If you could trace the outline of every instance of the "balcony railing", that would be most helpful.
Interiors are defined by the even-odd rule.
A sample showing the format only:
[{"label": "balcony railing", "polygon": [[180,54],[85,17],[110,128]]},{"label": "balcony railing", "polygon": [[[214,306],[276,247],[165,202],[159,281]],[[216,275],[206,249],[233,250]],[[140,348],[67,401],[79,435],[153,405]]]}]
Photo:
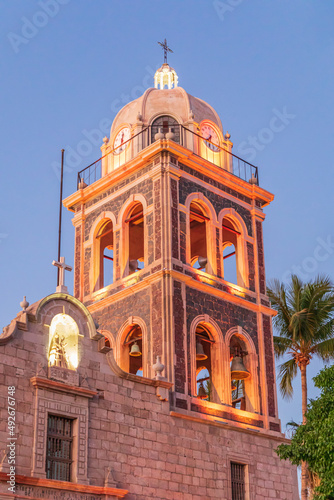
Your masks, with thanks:
[{"label": "balcony railing", "polygon": [[[225,147],[215,144],[180,124],[172,127],[171,131],[174,133],[174,141],[192,151],[198,156],[212,163],[217,164],[217,157],[221,156],[220,164],[223,169],[243,180],[258,185],[259,181],[258,167],[246,161],[229,151],[227,142]],[[85,187],[102,178],[102,161],[110,155],[113,155],[113,168],[115,169],[131,160],[140,151],[155,142],[156,127],[149,126],[144,129],[119,146],[89,165],[78,173],[78,178],[77,183],[78,188]]]},{"label": "balcony railing", "polygon": [[112,154],[114,155],[114,163],[116,161],[116,167],[120,166],[121,163],[117,164],[117,158],[122,158],[122,165],[128,161],[133,158],[133,148],[129,146],[136,146],[137,151],[139,150],[139,146],[141,143],[140,136],[147,135],[150,127],[147,127],[116,148],[108,152],[108,153],[89,165],[82,170],[78,172],[77,183],[78,190],[80,187],[84,187],[91,184],[102,177],[102,160]]}]

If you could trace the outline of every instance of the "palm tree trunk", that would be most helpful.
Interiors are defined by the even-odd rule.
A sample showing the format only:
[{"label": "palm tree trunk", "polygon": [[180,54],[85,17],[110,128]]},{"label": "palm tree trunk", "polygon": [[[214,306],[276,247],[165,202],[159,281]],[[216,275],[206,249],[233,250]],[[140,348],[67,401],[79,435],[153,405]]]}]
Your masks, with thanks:
[{"label": "palm tree trunk", "polygon": [[[302,404],[303,424],[307,423],[306,422],[307,402],[307,388],[306,367],[306,363],[300,363],[301,378],[302,394]],[[307,463],[302,461],[301,468],[301,500],[308,500],[308,478]]]}]

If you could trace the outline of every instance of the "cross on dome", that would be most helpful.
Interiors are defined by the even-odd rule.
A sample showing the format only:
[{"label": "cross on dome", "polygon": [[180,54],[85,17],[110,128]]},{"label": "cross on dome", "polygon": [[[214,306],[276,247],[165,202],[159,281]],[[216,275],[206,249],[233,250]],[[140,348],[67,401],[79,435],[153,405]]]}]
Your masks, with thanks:
[{"label": "cross on dome", "polygon": [[163,88],[167,87],[167,89],[177,88],[178,84],[178,77],[175,70],[167,64],[167,56],[168,52],[174,53],[168,46],[166,38],[163,42],[157,42],[164,50],[164,64],[156,72],[154,78],[154,84],[155,88],[165,89]]},{"label": "cross on dome", "polygon": [[64,283],[65,279],[65,271],[72,271],[72,267],[66,264],[65,261],[65,257],[60,257],[60,262],[53,260],[52,265],[56,266],[59,270],[59,282],[57,287],[55,292],[68,293],[68,290]]},{"label": "cross on dome", "polygon": [[166,38],[165,38],[164,42],[158,42],[158,43],[164,50],[164,64],[167,64],[167,53],[169,52],[173,53],[173,51],[168,46]]}]

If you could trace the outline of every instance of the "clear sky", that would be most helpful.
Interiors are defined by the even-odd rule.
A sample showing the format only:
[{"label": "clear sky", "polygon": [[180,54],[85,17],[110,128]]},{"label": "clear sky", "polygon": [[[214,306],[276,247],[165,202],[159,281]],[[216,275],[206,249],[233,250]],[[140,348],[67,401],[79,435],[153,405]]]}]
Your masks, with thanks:
[{"label": "clear sky", "polygon": [[[174,51],[169,60],[179,75],[179,82],[188,92],[209,102],[220,115],[225,130],[231,134],[235,153],[259,166],[260,184],[277,196],[267,212],[264,231],[267,278],[287,279],[290,272],[295,271],[304,279],[311,279],[318,273],[327,273],[334,279],[333,193],[334,177],[332,150],[334,105],[334,2],[314,0],[281,0],[276,2],[261,0],[171,0],[167,1],[93,0],[0,0],[1,57],[0,62],[1,177],[0,190],[0,271],[2,286],[0,309],[1,326],[7,325],[20,309],[19,303],[25,294],[30,304],[56,290],[56,269],[50,264],[57,256],[60,149],[66,149],[65,197],[76,189],[76,173],[100,156],[100,142],[119,108],[154,84],[152,74],[163,61],[162,52],[156,42],[166,37]],[[301,415],[300,380],[295,383],[295,399],[290,403],[279,401],[282,424],[293,418],[299,422]],[[62,255],[73,265],[74,233],[70,214],[64,211]],[[310,377],[318,371],[320,365],[311,363]],[[66,278],[72,292],[72,276]]]}]

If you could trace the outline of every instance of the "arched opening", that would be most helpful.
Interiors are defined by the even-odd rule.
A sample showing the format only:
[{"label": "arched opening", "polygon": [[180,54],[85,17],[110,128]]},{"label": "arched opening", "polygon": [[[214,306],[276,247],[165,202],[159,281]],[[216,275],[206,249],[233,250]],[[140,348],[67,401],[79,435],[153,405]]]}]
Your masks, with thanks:
[{"label": "arched opening", "polygon": [[139,325],[133,324],[127,328],[127,332],[122,346],[121,361],[122,369],[127,372],[133,374],[140,376],[143,376],[143,336],[142,331]]},{"label": "arched opening", "polygon": [[49,366],[53,366],[72,370],[76,370],[79,362],[78,357],[78,340],[79,330],[76,322],[70,315],[63,313],[59,313],[53,317],[49,329],[49,343],[48,358]]},{"label": "arched opening", "polygon": [[139,270],[144,268],[144,221],[143,206],[139,201],[131,209],[125,222],[128,226],[128,258],[129,274],[133,274]]},{"label": "arched opening", "polygon": [[234,283],[243,286],[243,282],[241,277],[241,273],[239,268],[238,261],[240,257],[238,248],[240,244],[238,240],[241,234],[234,225],[229,218],[225,217],[224,216],[222,224],[222,235],[223,257],[224,279],[225,280],[231,283]]},{"label": "arched opening", "polygon": [[204,400],[211,401],[213,400],[212,373],[212,363],[211,348],[213,341],[207,328],[202,324],[198,324],[195,331],[196,353],[196,381],[197,397]]},{"label": "arched opening", "polygon": [[[164,135],[165,138],[171,138],[175,143],[180,143],[180,126],[176,119],[175,119],[170,116],[167,115],[158,117],[154,120],[151,126],[151,143],[155,142],[156,138],[155,139],[156,134],[160,133]],[[174,134],[174,136],[170,136],[166,137],[166,134],[170,133]]]},{"label": "arched opening", "polygon": [[251,382],[251,372],[248,368],[249,363],[248,356],[247,346],[243,339],[236,335],[232,335],[230,342],[230,359],[231,381],[232,407],[243,410],[251,410],[249,403],[249,391]]},{"label": "arched opening", "polygon": [[196,269],[206,270],[208,262],[207,230],[207,224],[210,219],[206,215],[200,204],[196,202],[192,202],[190,205],[190,249],[191,265]]},{"label": "arched opening", "polygon": [[114,269],[114,248],[113,225],[112,221],[109,219],[102,223],[96,235],[96,239],[98,248],[97,251],[97,255],[99,260],[98,267],[98,274],[96,282],[96,289],[100,289],[108,285],[113,283]]}]

